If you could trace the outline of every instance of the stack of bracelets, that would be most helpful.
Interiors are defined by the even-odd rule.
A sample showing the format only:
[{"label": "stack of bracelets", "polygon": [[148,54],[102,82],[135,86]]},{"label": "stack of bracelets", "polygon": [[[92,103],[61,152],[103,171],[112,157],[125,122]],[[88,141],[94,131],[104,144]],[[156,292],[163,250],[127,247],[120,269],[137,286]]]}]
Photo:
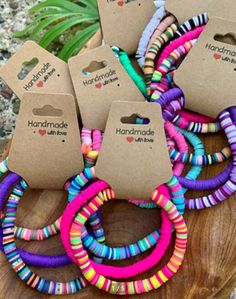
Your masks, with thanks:
[{"label": "stack of bracelets", "polygon": [[[144,73],[143,77],[136,73],[126,53],[117,47],[112,48],[115,55],[148,102],[159,104],[162,108],[163,120],[169,154],[173,170],[173,176],[170,181],[150,191],[150,198],[141,200],[130,199],[127,203],[142,208],[150,209],[161,208],[161,227],[134,243],[121,247],[111,247],[107,245],[101,217],[100,209],[106,201],[115,200],[115,194],[107,182],[102,181],[96,177],[96,162],[102,146],[103,131],[83,128],[81,136],[85,170],[65,183],[64,189],[68,195],[68,203],[61,217],[45,227],[36,229],[15,226],[18,205],[28,187],[26,182],[18,175],[9,171],[7,159],[0,163],[0,175],[2,179],[0,186],[0,246],[13,269],[22,281],[28,286],[42,293],[60,295],[75,293],[88,286],[92,285],[110,294],[123,295],[132,295],[145,293],[160,287],[170,279],[179,269],[184,259],[187,245],[187,228],[183,217],[185,210],[199,210],[212,207],[224,201],[236,191],[236,107],[223,110],[216,119],[184,110],[185,100],[183,93],[174,83],[174,74],[178,66],[194,45],[209,19],[206,13],[197,16],[179,26],[174,16],[165,12],[165,1],[155,1],[157,11],[144,31],[138,47],[136,58]],[[16,247],[15,239],[42,241],[60,233],[66,254],[53,256],[31,253]],[[81,276],[68,282],[50,281],[33,272],[30,266],[45,267],[56,267],[65,266],[73,263],[80,268]],[[207,153],[198,134],[215,133],[223,130],[229,145],[217,153]],[[173,253],[168,263],[152,276],[142,280],[134,280],[134,277],[151,269],[161,261],[170,245],[172,234],[175,234],[175,244]],[[203,180],[198,179],[204,167],[221,163],[230,159],[227,167],[214,178]],[[151,250],[148,256],[128,266],[119,267],[103,264],[104,260],[115,261],[129,259]],[[195,198],[187,198],[185,195],[188,190],[199,190],[213,193]],[[145,124],[146,119],[136,118],[136,124]],[[190,164],[190,170],[185,171]]]}]

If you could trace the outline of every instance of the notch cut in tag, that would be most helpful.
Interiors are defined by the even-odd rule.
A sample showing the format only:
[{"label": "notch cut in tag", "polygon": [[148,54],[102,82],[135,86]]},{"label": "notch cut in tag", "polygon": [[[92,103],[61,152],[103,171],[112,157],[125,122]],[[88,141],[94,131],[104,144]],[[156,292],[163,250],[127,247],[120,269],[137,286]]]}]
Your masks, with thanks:
[{"label": "notch cut in tag", "polygon": [[[115,192],[117,198],[124,199],[149,199],[152,193],[158,185],[168,182],[172,176],[172,170],[167,147],[161,108],[159,104],[154,104],[131,102],[114,102],[111,107],[101,150],[96,167],[96,173],[97,177],[104,180],[109,183]],[[136,124],[127,122],[127,115],[129,120],[138,115],[144,118],[144,124]]]},{"label": "notch cut in tag", "polygon": [[80,131],[78,124],[75,101],[73,95],[63,94],[26,93],[23,96],[15,132],[12,143],[9,155],[9,169],[14,172],[19,174],[29,185],[33,189],[56,189],[61,190],[68,179],[82,171],[84,166],[81,151]]},{"label": "notch cut in tag", "polygon": [[[103,46],[89,51],[84,54],[75,56],[69,60],[69,67],[82,119],[83,125],[90,129],[99,129],[104,130],[108,116],[111,103],[118,100],[137,101],[144,102],[145,100],[143,96],[118,60],[118,59],[114,54],[110,46]],[[103,67],[92,72],[88,72],[88,67],[92,66],[103,63]],[[87,71],[86,76],[83,72]]]},{"label": "notch cut in tag", "polygon": [[38,64],[39,62],[38,58],[34,57],[31,61],[27,61],[23,62],[22,66],[21,67],[20,71],[17,76],[19,80],[24,80],[34,69]]},{"label": "notch cut in tag", "polygon": [[220,35],[228,38],[232,33],[236,33],[236,23],[216,18],[211,18],[208,23],[204,31],[199,38],[198,41],[189,53],[179,68],[175,73],[174,81],[183,90],[186,100],[186,108],[213,117],[217,117],[220,112],[229,107],[236,105],[235,87],[236,83],[235,71],[236,65],[236,45],[232,45],[228,43],[224,43],[215,39],[215,36]]},{"label": "notch cut in tag", "polygon": [[107,62],[105,61],[91,61],[89,65],[82,70],[83,75],[88,76],[86,75],[90,75],[90,74],[105,68],[107,66]]},{"label": "notch cut in tag", "polygon": [[214,40],[222,43],[225,44],[236,46],[236,39],[235,34],[228,32],[230,33],[222,34],[215,34],[214,39]]},{"label": "notch cut in tag", "polygon": [[19,98],[21,101],[25,92],[59,93],[74,95],[73,86],[70,78],[68,66],[65,62],[56,57],[32,41],[27,41],[6,63],[3,67],[0,68],[0,76]]},{"label": "notch cut in tag", "polygon": [[193,17],[203,13],[208,12],[209,18],[216,17],[221,18],[226,20],[234,22],[235,21],[236,7],[236,2],[233,0],[225,0],[223,5],[221,0],[200,0],[196,1],[188,0],[166,0],[166,10],[174,15],[177,19],[180,24],[184,23],[187,20]]},{"label": "notch cut in tag", "polygon": [[117,46],[125,50],[130,56],[136,52],[141,35],[147,25],[155,12],[155,6],[152,0],[108,0],[106,1],[102,0],[98,0],[98,5],[103,36],[105,43],[111,46]]},{"label": "notch cut in tag", "polygon": [[128,116],[122,116],[120,120],[122,124],[135,124],[139,125],[139,123],[137,123],[138,118],[140,120],[141,120],[143,125],[148,125],[150,123],[150,119],[146,117],[144,117],[138,114],[134,113],[132,115]]}]

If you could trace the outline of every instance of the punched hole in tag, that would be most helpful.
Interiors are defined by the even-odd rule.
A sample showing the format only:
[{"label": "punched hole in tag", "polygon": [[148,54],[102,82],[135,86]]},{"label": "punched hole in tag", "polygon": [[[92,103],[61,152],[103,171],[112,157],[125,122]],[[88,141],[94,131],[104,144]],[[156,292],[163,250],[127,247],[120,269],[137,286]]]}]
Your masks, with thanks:
[{"label": "punched hole in tag", "polygon": [[107,61],[92,61],[89,65],[82,70],[82,74],[85,76],[91,75],[90,74],[105,68],[108,64]]},{"label": "punched hole in tag", "polygon": [[217,33],[214,37],[214,40],[225,44],[236,46],[236,37],[234,33],[221,34]]},{"label": "punched hole in tag", "polygon": [[135,113],[129,116],[125,116],[123,118],[122,116],[120,120],[122,124],[127,124],[144,125],[149,125],[150,123],[150,119],[146,117],[144,117],[138,114]]},{"label": "punched hole in tag", "polygon": [[23,63],[19,72],[17,76],[19,80],[24,80],[35,68],[39,63],[39,59],[35,57],[35,58],[31,59],[33,60],[23,62]]},{"label": "punched hole in tag", "polygon": [[54,107],[50,105],[46,105],[41,108],[35,108],[31,111],[34,113],[32,114],[36,116],[47,117],[59,117],[63,116],[63,111],[60,109],[54,108]]}]

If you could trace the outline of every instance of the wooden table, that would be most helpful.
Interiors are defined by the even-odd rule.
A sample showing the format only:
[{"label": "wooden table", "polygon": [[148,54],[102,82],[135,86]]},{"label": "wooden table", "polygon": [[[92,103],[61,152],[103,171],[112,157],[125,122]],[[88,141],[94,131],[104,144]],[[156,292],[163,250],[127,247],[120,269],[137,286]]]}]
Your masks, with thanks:
[{"label": "wooden table", "polygon": [[[158,290],[139,296],[132,296],[128,298],[157,299],[227,299],[236,284],[236,206],[235,195],[216,207],[202,211],[187,211],[185,217],[189,232],[188,249],[183,265],[177,274],[165,285]],[[159,210],[147,210],[137,208],[123,201],[118,200],[105,205],[102,210],[104,226],[108,244],[112,246],[119,246],[131,243],[143,237],[160,226]],[[50,223],[60,216],[66,205],[66,193],[52,191],[37,191],[27,191],[20,204],[17,216],[17,225],[38,228]],[[40,294],[24,285],[13,271],[2,253],[0,253],[0,299],[36,299],[55,298],[57,297]],[[32,252],[55,255],[64,252],[60,241],[60,237],[56,236],[48,240],[40,242],[27,242],[17,241],[18,246]],[[32,268],[39,274],[48,279],[65,281],[76,277],[81,274],[75,265],[53,269],[40,269]],[[75,295],[59,297],[74,299],[97,299],[120,298],[117,296],[112,296],[99,291],[93,287],[89,287]],[[202,139],[206,145],[207,152],[212,152],[222,149],[226,143],[222,134],[207,136]],[[227,165],[223,165],[204,168],[201,178],[209,178],[214,176]],[[169,258],[173,248],[171,248],[166,256],[165,260],[159,265],[141,277],[143,278],[155,273]],[[126,262],[112,264],[121,265],[128,264],[139,259],[139,257]],[[187,194],[195,196],[204,192],[192,192]]]}]

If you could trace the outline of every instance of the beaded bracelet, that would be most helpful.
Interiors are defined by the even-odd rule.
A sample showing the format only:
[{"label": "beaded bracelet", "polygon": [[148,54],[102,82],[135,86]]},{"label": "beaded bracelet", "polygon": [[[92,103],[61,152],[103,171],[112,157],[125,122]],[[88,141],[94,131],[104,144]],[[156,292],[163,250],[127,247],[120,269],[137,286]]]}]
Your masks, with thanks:
[{"label": "beaded bracelet", "polygon": [[[210,123],[206,123],[190,121],[187,119],[181,116],[176,114],[176,112],[184,107],[185,100],[183,96],[183,93],[181,89],[176,87],[168,91],[161,95],[160,99],[155,102],[159,103],[165,110],[165,105],[170,105],[172,104],[173,111],[171,111],[167,112],[167,110],[163,111],[163,118],[170,121],[175,124],[182,129],[196,133],[215,133],[220,131],[221,127],[218,121],[217,121]],[[177,100],[175,99],[180,99],[181,103],[180,105],[173,101]]]},{"label": "beaded bracelet", "polygon": [[[191,199],[186,199],[186,205],[187,209],[201,209],[210,207],[215,205],[224,200],[234,193],[235,189],[235,179],[234,168],[229,167],[231,171],[228,169],[225,171],[223,179],[224,185],[220,184],[222,178],[220,174],[220,180],[215,182],[215,186],[220,188],[213,193],[207,196]],[[233,157],[233,162],[235,158],[235,154],[234,141],[233,139],[235,135],[236,128],[233,122],[230,118],[229,112],[224,112],[220,115],[219,120],[223,119],[224,122],[221,121],[220,120],[220,124],[225,131],[230,147]],[[195,183],[199,190],[210,189],[214,187],[214,184],[211,188],[211,180],[202,180],[197,183]],[[236,110],[232,108],[231,110],[232,120],[235,116],[236,119]],[[225,121],[227,124],[227,126],[223,126]],[[227,128],[230,127],[230,129]],[[225,176],[226,173],[226,178]]]},{"label": "beaded bracelet", "polygon": [[[148,270],[154,266],[160,261],[169,245],[171,238],[171,223],[168,218],[165,212],[162,212],[162,219],[161,236],[158,242],[157,249],[152,252],[149,257],[142,260],[132,265],[126,267],[122,267],[122,272],[118,273],[121,268],[103,265],[97,265],[97,263],[94,263],[96,270],[101,271],[104,275],[109,271],[109,277],[116,278],[129,278],[135,276],[144,272]],[[62,219],[62,227],[61,234],[63,243],[67,253],[76,264],[76,260],[70,247],[69,233],[71,224],[75,216],[77,211],[81,206],[81,201],[84,202],[81,198],[79,195],[72,207],[70,204],[63,214]],[[114,199],[114,193],[110,188],[104,191],[99,193],[94,199],[99,201],[104,200],[110,199]],[[169,197],[167,189],[163,185],[163,192]]]},{"label": "beaded bracelet", "polygon": [[229,148],[230,147],[224,147],[220,152],[211,154],[207,154],[199,156],[197,155],[186,153],[181,153],[175,149],[170,149],[169,152],[170,158],[176,162],[180,162],[186,164],[188,163],[194,166],[204,166],[216,164],[219,164],[227,160],[231,157],[231,152]]},{"label": "beaded bracelet", "polygon": [[176,24],[172,24],[167,30],[156,39],[148,51],[145,58],[145,64],[143,69],[145,77],[145,79],[147,90],[147,94],[149,97],[150,93],[150,86],[153,73],[154,69],[154,61],[158,52],[163,45],[164,44],[173,39],[174,35],[175,31],[176,33],[177,28]]},{"label": "beaded bracelet", "polygon": [[[201,187],[202,185],[200,180],[199,184],[197,179],[200,174],[202,170],[202,166],[192,166],[185,177],[179,176],[178,177],[179,183],[183,182],[183,184],[181,184],[183,188],[183,193],[187,193],[188,189],[192,190],[190,186],[191,186],[191,183],[195,183],[196,189],[198,191],[197,186]],[[190,132],[188,132],[177,127],[176,128],[177,130],[181,132],[192,146],[193,146],[195,154],[200,156],[205,154],[204,146],[199,138],[194,134]],[[146,208],[150,209],[157,208],[156,204],[153,202],[148,202],[144,200],[133,200],[129,202],[131,202],[142,208]],[[184,184],[187,180],[188,185]],[[174,172],[175,176],[176,175],[178,174]],[[220,183],[218,187],[221,185]]]},{"label": "beaded bracelet", "polygon": [[185,34],[190,31],[194,30],[195,28],[200,27],[207,24],[209,19],[208,17],[208,13],[204,13],[193,17],[192,19],[188,20],[181,25],[177,30],[175,34],[174,38],[177,38]]},{"label": "beaded bracelet", "polygon": [[[198,27],[200,27],[206,24],[208,20],[207,15],[208,14],[204,14],[197,16],[187,21],[181,26],[176,28],[172,37],[171,36],[171,40],[175,39],[188,32],[189,31],[193,30]],[[158,47],[156,47],[155,42],[153,43],[154,49],[152,49],[152,45],[150,48],[152,53],[150,56],[149,51],[147,51],[146,58],[148,65],[146,71],[144,66],[144,72],[146,80],[146,82],[148,90],[148,95],[152,94],[151,93],[150,86],[149,86],[151,82],[151,78],[154,72],[154,68],[155,60],[159,51],[161,47],[164,43],[160,44],[162,45]],[[155,53],[154,55],[152,54]]]},{"label": "beaded bracelet", "polygon": [[236,127],[232,119],[233,117],[230,115],[236,115],[236,109],[229,111],[223,111],[219,116],[220,123],[226,134],[229,142],[233,158],[233,166],[228,179],[220,188],[209,195],[193,199],[186,199],[186,207],[189,209],[201,209],[208,208],[217,204],[223,201],[233,194],[236,190],[236,142],[235,144],[236,136]]},{"label": "beaded bracelet", "polygon": [[[84,251],[82,240],[81,242],[82,227],[88,218],[90,214],[97,210],[102,206],[104,202],[114,197],[112,190],[108,189],[106,193],[94,198],[80,211],[74,220],[74,223],[70,226],[68,217],[72,218],[75,217],[75,213],[80,210],[80,209],[84,203],[83,196],[78,196],[67,208],[62,218],[62,222],[71,229],[69,237],[64,230],[64,224],[61,232],[63,240],[70,238],[71,248],[83,274],[90,283],[107,292],[118,295],[137,294],[150,291],[159,287],[176,273],[182,263],[186,249],[187,239],[187,229],[182,216],[178,212],[174,204],[165,197],[165,194],[160,188],[158,193],[158,189],[153,193],[152,200],[154,201],[167,212],[170,221],[173,223],[176,230],[176,239],[174,252],[170,261],[163,269],[153,276],[148,279],[132,282],[118,282],[109,280],[100,274],[100,271],[94,270],[102,265],[97,265],[90,260],[85,249]],[[109,271],[106,275],[110,276]],[[119,271],[123,271],[121,267]]]},{"label": "beaded bracelet", "polygon": [[[129,258],[137,255],[146,251],[156,245],[160,237],[159,231],[157,230],[153,232],[141,240],[133,244],[122,247],[116,248],[112,248],[103,244],[99,244],[91,235],[90,236],[84,227],[83,232],[83,241],[85,246],[89,251],[95,255],[103,258],[115,260],[119,260]],[[167,187],[169,188],[173,203],[174,203],[179,207],[177,208],[181,214],[184,212],[183,198],[183,190],[177,179],[174,177],[167,183]],[[135,201],[130,201],[130,203],[135,203]],[[61,226],[64,227],[64,224]]]},{"label": "beaded bracelet", "polygon": [[133,81],[136,85],[140,91],[144,96],[145,97],[147,96],[145,83],[142,78],[135,70],[126,52],[117,47],[113,46],[112,49],[115,54],[119,59],[119,60],[123,67],[125,69],[129,76]]},{"label": "beaded bracelet", "polygon": [[164,4],[160,6],[157,10],[148,24],[145,29],[139,42],[138,48],[136,54],[136,58],[139,65],[142,68],[144,64],[146,50],[151,36],[153,35],[153,33],[158,25],[160,24],[161,20],[165,15],[165,12],[164,3],[161,4]]},{"label": "beaded bracelet", "polygon": [[205,27],[206,26],[200,26],[202,27],[198,27],[195,29],[186,33],[178,38],[172,41],[162,52],[158,60],[157,61],[156,69],[158,69],[162,64],[165,59],[168,58],[173,51],[178,48],[182,45],[189,41],[197,39],[203,31]]},{"label": "beaded bracelet", "polygon": [[[27,241],[34,240],[38,240],[38,241],[46,239],[50,237],[59,233],[60,229],[60,218],[53,223],[41,229],[33,229],[18,227],[15,228],[15,234],[17,238]],[[88,181],[93,179],[94,177],[95,179],[94,173],[94,169],[88,169],[86,168],[83,172],[76,177],[77,188],[77,192],[76,194],[80,192],[88,182]],[[73,197],[69,191],[68,194],[68,201],[72,201]],[[65,186],[65,188],[68,192],[68,182]]]},{"label": "beaded bracelet", "polygon": [[[14,194],[8,200],[6,207],[6,215],[3,221],[2,227],[3,231],[3,247],[6,257],[12,266],[12,267],[22,281],[32,288],[33,288],[40,292],[47,294],[55,294],[59,295],[70,294],[77,292],[88,285],[86,281],[83,277],[64,283],[65,282],[59,282],[49,281],[39,276],[30,269],[23,261],[15,244],[14,235],[14,229],[16,217],[17,209],[20,200],[22,195],[23,190],[27,189],[27,184],[22,180],[16,187],[14,190]],[[94,197],[98,193],[104,190],[108,186],[105,184],[94,184],[92,188],[88,188],[87,190],[83,191],[83,197],[86,201]],[[69,204],[73,206],[73,201]]]},{"label": "beaded bracelet", "polygon": [[[166,31],[169,26],[175,22],[176,22],[176,18],[172,15],[168,15],[159,25],[155,30],[152,36],[149,41],[147,48],[145,55],[146,54],[152,45],[155,40],[164,32]],[[145,63],[145,59],[144,57],[144,61]]]},{"label": "beaded bracelet", "polygon": [[158,70],[154,71],[152,78],[151,87],[151,89],[154,93],[152,95],[151,101],[155,101],[159,99],[161,94],[169,90],[170,88],[170,84],[162,84],[162,78],[165,77],[173,65],[177,65],[176,64],[180,59],[181,58],[187,54],[193,46],[197,40],[198,39],[196,39],[185,42],[183,45],[180,46],[171,53],[168,58],[164,59]]},{"label": "beaded bracelet", "polygon": [[[49,256],[39,255],[27,252],[21,249],[18,249],[20,254],[21,255],[23,260],[27,263],[34,266],[49,267],[54,267],[63,266],[71,263],[71,261],[67,255],[62,255],[54,257],[55,256]],[[9,192],[12,188],[20,179],[20,178],[17,174],[11,173],[1,182],[0,187],[0,210],[2,211],[4,200],[7,196]],[[2,241],[2,227],[0,224],[0,249],[3,250]]]}]

